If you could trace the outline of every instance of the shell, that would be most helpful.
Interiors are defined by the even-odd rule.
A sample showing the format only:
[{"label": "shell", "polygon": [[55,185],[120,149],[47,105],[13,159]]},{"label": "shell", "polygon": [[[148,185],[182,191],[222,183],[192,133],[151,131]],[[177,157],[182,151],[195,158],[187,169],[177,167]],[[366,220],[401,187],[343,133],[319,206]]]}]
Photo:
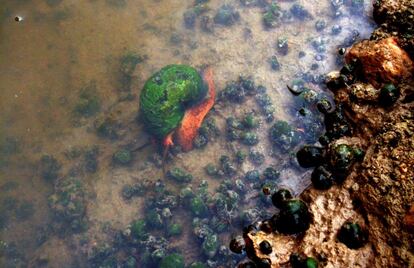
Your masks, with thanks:
[{"label": "shell", "polygon": [[178,127],[184,116],[185,110],[199,102],[206,96],[207,91],[207,87],[204,83],[202,78],[198,71],[192,67],[184,65],[169,65],[164,67],[150,77],[146,82],[140,96],[140,115],[144,123],[146,131],[159,140],[163,139]]}]

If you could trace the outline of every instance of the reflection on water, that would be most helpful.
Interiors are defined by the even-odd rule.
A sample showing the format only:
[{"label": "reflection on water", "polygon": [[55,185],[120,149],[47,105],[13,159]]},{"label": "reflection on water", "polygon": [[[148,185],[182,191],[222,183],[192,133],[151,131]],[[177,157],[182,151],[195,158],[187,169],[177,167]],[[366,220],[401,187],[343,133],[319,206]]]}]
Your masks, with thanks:
[{"label": "reflection on water", "polygon": [[[317,100],[330,99],[323,86],[323,74],[334,68],[341,59],[337,52],[338,48],[348,46],[356,39],[366,37],[371,30],[368,1],[289,1],[270,4],[263,0],[242,1],[190,0],[100,0],[80,1],[58,0],[2,0],[0,7],[0,267],[170,267],[166,263],[185,261],[186,265],[199,261],[209,267],[232,267],[241,258],[227,251],[228,238],[231,232],[272,212],[271,204],[261,191],[264,185],[273,191],[280,186],[289,187],[298,195],[308,184],[306,171],[297,166],[294,155],[300,143],[314,143],[323,132],[321,118],[316,108]],[[167,165],[170,172],[164,177],[161,168],[161,157],[155,145],[146,146],[149,140],[137,118],[139,93],[146,78],[161,67],[173,63],[184,63],[200,69],[208,65],[213,67],[216,86],[222,92],[195,142],[195,150],[181,154],[178,147],[172,150]],[[288,91],[286,85],[302,93],[295,97]]]}]

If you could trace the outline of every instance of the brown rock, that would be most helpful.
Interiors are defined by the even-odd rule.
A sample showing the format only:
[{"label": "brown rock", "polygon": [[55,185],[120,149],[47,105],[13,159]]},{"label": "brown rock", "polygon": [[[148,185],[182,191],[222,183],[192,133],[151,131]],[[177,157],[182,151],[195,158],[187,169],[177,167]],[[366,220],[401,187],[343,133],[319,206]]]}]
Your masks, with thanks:
[{"label": "brown rock", "polygon": [[396,84],[403,79],[411,77],[414,71],[414,66],[412,61],[406,52],[398,46],[396,38],[391,37],[377,41],[370,41],[366,40],[356,44],[350,49],[345,58],[347,63],[351,63],[353,60],[357,60],[362,66],[364,75],[368,82],[377,87],[378,87],[383,83],[394,83]]},{"label": "brown rock", "polygon": [[404,221],[405,224],[408,230],[414,231],[414,204],[413,204],[405,216]]}]

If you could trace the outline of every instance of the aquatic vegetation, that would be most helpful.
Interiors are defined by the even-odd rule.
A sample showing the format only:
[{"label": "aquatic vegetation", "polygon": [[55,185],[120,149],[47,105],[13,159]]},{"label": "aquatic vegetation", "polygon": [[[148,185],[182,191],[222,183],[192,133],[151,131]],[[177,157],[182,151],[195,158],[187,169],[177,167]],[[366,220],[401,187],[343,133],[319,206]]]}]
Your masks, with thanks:
[{"label": "aquatic vegetation", "polygon": [[259,142],[258,136],[254,132],[246,131],[241,134],[241,142],[246,145],[251,146],[257,145]]},{"label": "aquatic vegetation", "polygon": [[146,57],[133,53],[129,53],[121,57],[120,62],[120,82],[121,86],[120,91],[130,91],[131,89],[131,85],[133,77],[133,74],[135,70],[137,65],[143,62],[146,58]]},{"label": "aquatic vegetation", "polygon": [[146,212],[145,219],[146,225],[152,228],[161,229],[163,226],[164,222],[160,213],[155,210],[151,210]]},{"label": "aquatic vegetation", "polygon": [[131,238],[132,238],[138,241],[146,239],[148,237],[148,233],[146,221],[142,219],[140,219],[131,223],[131,224],[128,229],[131,236]]},{"label": "aquatic vegetation", "polygon": [[81,117],[91,117],[95,115],[100,111],[101,107],[101,101],[97,93],[96,87],[95,83],[92,82],[91,84],[80,90],[79,97],[79,98],[76,104],[75,103],[74,112],[75,114]]},{"label": "aquatic vegetation", "polygon": [[167,172],[167,177],[177,182],[182,183],[188,183],[192,181],[193,177],[191,174],[181,168],[175,167]]},{"label": "aquatic vegetation", "polygon": [[256,95],[256,101],[260,108],[262,114],[265,118],[266,122],[271,123],[274,119],[274,115],[275,109],[273,105],[272,101],[270,97],[266,92],[266,88],[262,86],[257,86],[257,90],[259,94]]},{"label": "aquatic vegetation", "polygon": [[280,174],[281,173],[274,168],[272,167],[268,167],[264,170],[263,175],[263,179],[266,180],[275,181],[279,178]]},{"label": "aquatic vegetation", "polygon": [[9,192],[14,190],[18,188],[19,184],[15,181],[8,181],[4,183],[0,186],[0,192]]},{"label": "aquatic vegetation", "polygon": [[218,241],[218,236],[215,234],[211,234],[207,236],[206,237],[202,244],[202,250],[204,255],[209,257],[210,258],[214,257],[216,254],[219,246]]},{"label": "aquatic vegetation", "polygon": [[307,205],[303,201],[296,199],[291,199],[282,203],[279,214],[274,215],[271,220],[277,231],[284,234],[294,234],[303,232],[307,230],[310,226],[312,216],[308,209]]},{"label": "aquatic vegetation", "polygon": [[300,20],[304,20],[310,18],[312,18],[311,14],[301,5],[297,3],[295,3],[291,6],[290,11],[294,17]]},{"label": "aquatic vegetation", "polygon": [[106,118],[104,119],[95,121],[95,126],[97,134],[99,137],[106,138],[113,140],[117,139],[119,136],[118,132],[120,127],[120,124],[114,120],[110,118]]},{"label": "aquatic vegetation", "polygon": [[221,169],[225,175],[230,176],[232,176],[236,174],[237,170],[235,166],[231,162],[229,157],[225,155],[222,155],[219,160],[220,162]]},{"label": "aquatic vegetation", "polygon": [[196,262],[192,263],[189,267],[190,268],[207,268],[207,266],[201,262]]},{"label": "aquatic vegetation", "polygon": [[265,155],[262,153],[258,151],[254,150],[250,150],[249,153],[249,159],[253,164],[258,166],[262,165],[265,159]]},{"label": "aquatic vegetation", "polygon": [[90,173],[94,173],[97,171],[98,167],[98,163],[99,147],[97,146],[92,146],[92,147],[87,149],[84,154],[84,167],[86,171]]},{"label": "aquatic vegetation", "polygon": [[159,266],[161,268],[184,268],[184,257],[177,253],[172,253],[174,254],[171,254],[162,259]]},{"label": "aquatic vegetation", "polygon": [[255,94],[257,90],[255,86],[253,81],[250,78],[246,77],[240,76],[238,80],[236,81],[231,82],[228,84],[226,86],[219,94],[219,99],[234,103],[243,103],[245,100],[246,96],[250,96]]},{"label": "aquatic vegetation", "polygon": [[240,15],[238,11],[236,11],[234,7],[228,4],[225,4],[220,7],[214,17],[214,23],[226,26],[231,26],[237,22],[240,18]]},{"label": "aquatic vegetation", "polygon": [[270,61],[269,59],[270,65],[272,70],[277,71],[279,71],[281,66],[280,62],[278,60],[277,56],[273,55],[272,57],[271,55]]},{"label": "aquatic vegetation", "polygon": [[201,217],[206,217],[209,211],[208,212],[208,208],[203,199],[199,196],[194,196],[196,197],[191,198],[190,202],[189,207],[194,216]]},{"label": "aquatic vegetation", "polygon": [[48,199],[50,208],[54,214],[57,221],[63,225],[67,225],[74,231],[82,230],[84,226],[83,219],[86,210],[85,199],[85,194],[82,183],[79,179],[70,177],[65,179],[58,181],[55,187],[55,192]]},{"label": "aquatic vegetation", "polygon": [[279,5],[277,3],[273,2],[271,4],[266,7],[266,10],[263,15],[263,23],[266,28],[274,28],[278,26],[280,22],[281,13],[281,9]]},{"label": "aquatic vegetation", "polygon": [[43,155],[40,161],[40,168],[41,176],[47,181],[52,182],[58,178],[60,174],[59,172],[60,172],[62,166],[58,161],[58,160],[51,155]]},{"label": "aquatic vegetation", "polygon": [[167,226],[167,236],[178,236],[182,234],[182,232],[183,228],[181,224],[177,223],[172,223]]},{"label": "aquatic vegetation", "polygon": [[127,149],[120,149],[113,154],[112,159],[113,163],[117,164],[118,165],[129,165],[132,161],[132,156],[131,151],[130,151]]},{"label": "aquatic vegetation", "polygon": [[[164,146],[170,146],[173,144],[172,137],[172,133],[179,127],[177,134],[178,143],[182,146],[183,150],[188,151],[192,146],[193,141],[207,113],[213,107],[215,95],[212,79],[212,70],[207,71],[205,76],[209,86],[205,85],[200,75],[194,68],[183,65],[170,65],[163,68],[152,76],[145,84],[140,97],[140,113],[145,127],[148,132],[156,138],[163,141]],[[203,102],[201,102],[207,94],[207,90],[209,94],[209,98]]]},{"label": "aquatic vegetation", "polygon": [[142,182],[138,182],[131,185],[128,184],[123,186],[122,190],[121,191],[122,197],[126,200],[128,200],[136,196],[142,196],[145,192],[147,188]]},{"label": "aquatic vegetation", "polygon": [[257,170],[251,170],[247,172],[246,173],[244,178],[248,181],[255,182],[255,181],[259,181],[260,179],[260,172]]},{"label": "aquatic vegetation", "polygon": [[235,159],[236,163],[240,164],[244,163],[244,162],[247,157],[247,153],[241,150],[238,150],[235,155]]},{"label": "aquatic vegetation", "polygon": [[345,244],[348,248],[353,249],[357,249],[362,247],[366,244],[368,237],[366,232],[358,223],[346,222],[342,225],[342,226],[338,233],[338,239],[341,243]]},{"label": "aquatic vegetation", "polygon": [[316,21],[315,24],[315,29],[319,32],[325,29],[326,27],[326,21],[322,19],[320,19]]},{"label": "aquatic vegetation", "polygon": [[283,152],[288,152],[292,149],[300,142],[300,138],[299,133],[295,130],[294,130],[290,124],[285,121],[278,121],[270,128],[269,133],[269,138],[271,142],[275,147]]},{"label": "aquatic vegetation", "polygon": [[16,219],[24,221],[29,219],[34,215],[35,211],[33,204],[30,202],[25,200],[21,202],[21,203],[15,210],[15,215]]}]

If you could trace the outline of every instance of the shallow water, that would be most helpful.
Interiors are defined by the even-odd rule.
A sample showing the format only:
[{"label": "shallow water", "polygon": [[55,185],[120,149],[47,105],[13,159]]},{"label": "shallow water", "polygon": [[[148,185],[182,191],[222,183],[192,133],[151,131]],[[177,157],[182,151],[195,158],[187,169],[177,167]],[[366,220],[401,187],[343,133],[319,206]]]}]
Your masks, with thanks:
[{"label": "shallow water", "polygon": [[[206,65],[213,68],[215,85],[219,92],[242,75],[265,87],[275,109],[273,122],[267,122],[255,100],[256,96],[248,96],[242,104],[219,100],[208,116],[216,122],[220,135],[211,138],[205,147],[186,153],[173,153],[166,164],[167,169],[179,166],[194,175],[190,183],[196,195],[203,195],[197,189],[204,179],[208,184],[208,192],[202,196],[209,205],[207,220],[216,216],[225,227],[225,231],[211,230],[219,235],[219,245],[228,246],[230,232],[238,231],[254,217],[238,217],[243,211],[258,207],[263,217],[275,213],[267,200],[261,201],[260,195],[264,181],[249,182],[243,177],[248,170],[256,169],[261,172],[270,165],[280,172],[279,178],[271,184],[272,191],[278,187],[289,187],[296,195],[309,185],[309,173],[296,164],[294,153],[304,143],[315,143],[323,131],[322,120],[315,107],[315,101],[307,103],[289,93],[285,85],[293,85],[299,79],[305,80],[305,86],[317,93],[318,99],[329,96],[319,77],[336,68],[337,50],[359,33],[356,39],[368,37],[372,29],[369,0],[359,14],[346,5],[339,9],[345,13],[336,19],[330,1],[281,1],[279,6],[289,14],[293,4],[302,3],[311,17],[285,17],[276,28],[266,29],[262,21],[264,7],[243,6],[240,1],[227,1],[240,15],[230,26],[215,23],[213,18],[224,2],[213,0],[205,2],[207,7],[197,18],[193,29],[184,26],[183,14],[194,7],[194,1],[162,0],[98,0],[82,1],[60,0],[1,0],[0,8],[0,267],[122,267],[156,267],[159,259],[166,254],[181,252],[187,265],[197,260],[206,263],[211,267],[232,267],[242,257],[218,249],[209,255],[202,248],[203,239],[194,234],[193,216],[184,198],[176,208],[170,204],[161,207],[170,207],[173,217],[163,217],[163,225],[176,221],[184,226],[181,235],[167,237],[163,227],[147,231],[157,238],[157,246],[162,245],[160,237],[166,237],[165,247],[148,259],[143,252],[154,253],[154,246],[128,241],[125,232],[129,224],[148,215],[148,211],[159,211],[153,206],[146,210],[144,204],[162,188],[159,184],[149,186],[144,193],[129,199],[122,196],[124,186],[145,181],[162,181],[173,196],[177,196],[188,183],[177,183],[163,176],[159,163],[161,157],[156,145],[149,144],[150,137],[144,132],[142,124],[137,122],[139,93],[146,79],[161,67],[173,63],[187,64],[202,70]],[[204,168],[209,162],[218,165],[221,154],[234,159],[237,150],[248,152],[250,148],[237,141],[226,140],[226,118],[230,116],[240,117],[254,110],[261,122],[256,132],[260,142],[251,148],[265,155],[264,164],[256,165],[248,159],[242,164],[236,164],[236,174],[215,178],[207,175]],[[286,120],[301,137],[301,141],[287,150],[272,148],[268,138],[269,128],[278,120]],[[229,183],[225,192],[237,193],[236,208],[219,218],[213,200],[226,177]],[[113,153],[125,148],[132,151],[132,161],[126,165],[114,164]],[[75,177],[83,189],[64,197],[65,182],[72,182]],[[277,39],[285,37],[288,41],[289,52],[283,56],[276,47]],[[128,55],[138,63],[132,71],[123,69]],[[273,71],[269,60],[275,54],[281,69]],[[201,28],[202,16],[210,17],[209,32]],[[315,22],[324,19],[327,27],[319,32],[315,28]],[[334,24],[342,25],[342,32],[333,34],[331,29]],[[103,121],[113,128],[114,132],[102,131]],[[311,111],[311,116],[300,116],[301,107]],[[133,258],[138,264],[125,265],[127,258]],[[81,207],[69,208],[68,203],[79,203]],[[237,179],[245,184],[244,188],[237,188]],[[57,197],[66,201],[61,203],[52,201]],[[204,225],[213,227],[211,220]]]}]

